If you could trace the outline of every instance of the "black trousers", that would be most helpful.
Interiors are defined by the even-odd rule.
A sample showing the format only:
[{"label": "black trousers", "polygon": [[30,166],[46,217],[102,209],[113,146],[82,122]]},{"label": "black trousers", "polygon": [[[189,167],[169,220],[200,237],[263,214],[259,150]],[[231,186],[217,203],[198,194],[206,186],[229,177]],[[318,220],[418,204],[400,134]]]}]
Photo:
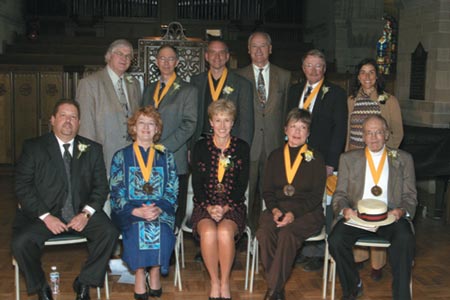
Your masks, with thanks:
[{"label": "black trousers", "polygon": [[[19,211],[13,224],[12,253],[25,277],[28,293],[34,293],[40,290],[46,283],[46,276],[41,264],[41,257],[45,241],[55,236],[48,230],[43,221],[39,219],[35,220],[30,220]],[[83,231],[78,234],[87,238],[88,240],[87,244],[89,255],[79,275],[79,281],[85,285],[103,287],[104,278],[110,257],[114,249],[120,234],[107,216],[103,211],[97,211],[90,219]]]},{"label": "black trousers", "polygon": [[393,279],[392,288],[393,299],[397,299],[402,300],[411,299],[410,290],[410,283],[412,264],[414,258],[415,246],[415,239],[411,223],[407,219],[403,218],[389,225],[381,227],[374,233],[350,226],[344,224],[343,219],[338,222],[333,229],[328,239],[330,253],[336,261],[337,272],[339,276],[344,296],[348,297],[355,292],[360,277],[355,263],[352,249],[354,244],[359,238],[369,236],[379,236],[389,241],[392,245],[387,249],[389,256],[389,262],[391,266]]},{"label": "black trousers", "polygon": [[180,174],[182,175],[178,175],[179,183],[179,190],[177,200],[177,205],[178,205],[175,217],[175,224],[179,229],[181,226],[181,224],[184,218],[186,213],[188,186],[188,184],[189,174]]}]

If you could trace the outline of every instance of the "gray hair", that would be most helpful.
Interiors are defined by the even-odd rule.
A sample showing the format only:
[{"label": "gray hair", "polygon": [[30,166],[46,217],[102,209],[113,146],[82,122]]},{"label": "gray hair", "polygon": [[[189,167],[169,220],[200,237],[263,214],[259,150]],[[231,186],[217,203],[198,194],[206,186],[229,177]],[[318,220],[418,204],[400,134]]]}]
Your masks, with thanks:
[{"label": "gray hair", "polygon": [[255,31],[257,32],[253,32],[249,37],[248,40],[248,44],[249,46],[253,38],[257,35],[261,35],[266,38],[267,41],[269,45],[272,45],[272,41],[270,35],[268,33],[260,31]]},{"label": "gray hair", "polygon": [[309,56],[314,56],[319,58],[323,60],[324,64],[325,67],[326,65],[326,59],[325,54],[321,51],[317,49],[311,49],[313,50],[309,50],[302,58],[302,64],[304,63],[305,59]]},{"label": "gray hair", "polygon": [[110,57],[113,51],[117,48],[122,47],[126,47],[130,49],[131,51],[131,56],[133,56],[133,47],[131,43],[128,40],[124,39],[119,39],[114,41],[109,45],[109,46],[106,53],[105,54],[105,62],[108,63],[110,59]]}]

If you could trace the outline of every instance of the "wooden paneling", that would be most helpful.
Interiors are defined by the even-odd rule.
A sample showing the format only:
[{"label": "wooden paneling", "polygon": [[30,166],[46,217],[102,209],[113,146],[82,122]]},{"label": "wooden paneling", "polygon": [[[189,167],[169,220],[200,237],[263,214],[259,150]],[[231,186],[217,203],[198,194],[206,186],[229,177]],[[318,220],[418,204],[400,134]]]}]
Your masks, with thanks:
[{"label": "wooden paneling", "polygon": [[11,75],[8,71],[4,73],[0,73],[0,142],[3,146],[0,147],[0,164],[11,164],[13,161],[12,156],[13,150],[12,135],[13,137],[12,126],[12,100]]},{"label": "wooden paneling", "polygon": [[38,119],[38,110],[39,100],[37,91],[38,85],[38,73],[34,72],[18,72],[14,74],[14,101],[15,99],[14,108],[14,134],[15,132],[14,141],[15,146],[14,157],[16,159],[20,156],[22,144],[25,139],[38,136],[39,132]]},{"label": "wooden paneling", "polygon": [[40,79],[39,85],[40,85],[40,116],[39,114],[40,120],[40,134],[47,132],[51,129],[49,120],[52,114],[53,108],[56,102],[62,98],[64,94],[63,79],[63,73],[59,72],[41,72],[39,77]]}]

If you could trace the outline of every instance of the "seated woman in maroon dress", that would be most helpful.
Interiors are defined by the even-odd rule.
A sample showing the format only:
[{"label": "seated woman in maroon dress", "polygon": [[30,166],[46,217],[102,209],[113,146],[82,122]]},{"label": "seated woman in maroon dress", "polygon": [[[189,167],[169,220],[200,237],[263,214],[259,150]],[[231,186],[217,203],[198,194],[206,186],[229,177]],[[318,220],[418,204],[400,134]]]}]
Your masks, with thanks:
[{"label": "seated woman in maroon dress", "polygon": [[285,133],[287,137],[287,142],[284,146],[274,150],[269,156],[265,168],[263,188],[263,197],[267,208],[260,217],[259,228],[256,233],[261,249],[261,260],[265,270],[268,287],[264,300],[285,300],[284,287],[291,273],[297,252],[301,248],[304,241],[312,235],[319,233],[324,224],[324,216],[322,204],[325,189],[326,175],[326,169],[323,157],[316,151],[308,147],[306,142],[309,135],[309,127],[311,123],[311,114],[305,110],[295,108],[289,112],[285,125]]},{"label": "seated woman in maroon dress", "polygon": [[209,120],[214,134],[198,141],[195,145],[192,161],[192,182],[194,194],[194,207],[192,218],[194,236],[200,239],[200,244],[203,260],[211,278],[211,289],[209,299],[231,299],[230,284],[229,280],[235,253],[235,242],[242,234],[245,228],[246,207],[245,202],[245,191],[247,186],[249,173],[249,145],[244,141],[230,135],[236,114],[236,108],[231,101],[220,99],[210,104],[208,108]]}]

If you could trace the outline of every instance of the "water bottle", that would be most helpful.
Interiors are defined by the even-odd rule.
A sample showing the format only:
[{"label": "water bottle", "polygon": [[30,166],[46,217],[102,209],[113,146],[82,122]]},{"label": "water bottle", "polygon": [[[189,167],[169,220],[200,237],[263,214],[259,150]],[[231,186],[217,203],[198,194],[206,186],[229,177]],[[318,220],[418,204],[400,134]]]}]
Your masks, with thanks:
[{"label": "water bottle", "polygon": [[51,268],[50,279],[51,290],[53,294],[59,294],[60,288],[60,275],[58,271],[56,266],[52,266]]}]

